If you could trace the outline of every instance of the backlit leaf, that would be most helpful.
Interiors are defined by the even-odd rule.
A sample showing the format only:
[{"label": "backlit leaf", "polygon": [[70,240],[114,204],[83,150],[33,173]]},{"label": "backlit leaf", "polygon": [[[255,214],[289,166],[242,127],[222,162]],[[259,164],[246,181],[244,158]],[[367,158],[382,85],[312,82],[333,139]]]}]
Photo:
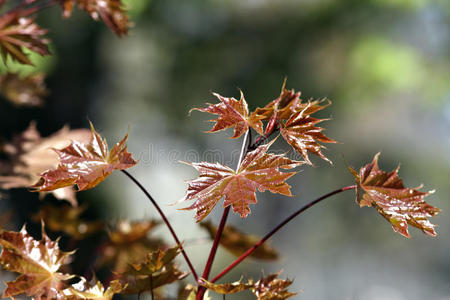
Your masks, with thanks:
[{"label": "backlit leaf", "polygon": [[251,288],[252,291],[256,296],[258,300],[283,300],[294,296],[299,293],[293,293],[288,291],[287,288],[291,285],[293,281],[286,279],[281,279],[277,278],[281,272],[277,273],[268,275],[267,277],[263,277],[254,284],[254,287]]},{"label": "backlit leaf", "polygon": [[196,110],[213,114],[218,115],[218,118],[210,121],[216,123],[209,132],[215,132],[234,127],[234,134],[231,138],[238,138],[247,131],[250,126],[260,134],[263,134],[263,126],[260,116],[254,115],[249,116],[248,105],[244,98],[242,91],[240,100],[236,100],[235,98],[229,98],[223,97],[217,93],[213,93],[221,102],[217,104],[211,104],[207,103],[208,107],[202,108],[195,108],[190,111]]},{"label": "backlit leaf", "polygon": [[63,17],[70,17],[73,7],[76,3],[80,9],[88,13],[94,20],[98,20],[101,18],[106,25],[116,34],[120,36],[127,34],[128,30],[131,25],[125,11],[123,3],[119,0],[60,0],[61,5],[63,10]]},{"label": "backlit leaf", "polygon": [[[260,239],[260,237],[252,235],[248,235],[241,232],[238,229],[231,225],[226,225],[222,233],[220,240],[220,244],[229,251],[236,256],[240,256],[242,254],[257,243]],[[266,242],[259,246],[250,256],[251,257],[264,260],[274,260],[278,258],[278,253]],[[209,220],[199,224],[206,229],[213,240],[216,235],[217,229]]]},{"label": "backlit leaf", "polygon": [[77,141],[72,142],[69,146],[61,150],[55,150],[59,156],[60,164],[57,169],[47,171],[41,174],[41,179],[33,186],[38,191],[51,191],[60,188],[77,184],[79,190],[86,190],[95,187],[115,170],[123,170],[134,166],[136,162],[129,153],[125,144],[128,134],[109,151],[107,143],[95,130],[91,123],[91,140],[89,144],[85,144]]},{"label": "backlit leaf", "polygon": [[101,282],[96,280],[94,276],[93,282],[87,283],[86,279],[82,277],[80,281],[68,288],[63,291],[65,300],[79,300],[83,299],[90,300],[111,300],[115,294],[122,292],[125,286],[121,284],[118,280],[111,281],[108,288],[106,290]]},{"label": "backlit leaf", "polygon": [[[418,190],[421,186],[414,188],[406,188],[403,184],[402,180],[398,177],[398,168],[388,173],[379,169],[378,164],[378,158],[381,153],[377,153],[371,163],[360,169],[359,174],[351,168],[349,168],[351,172],[355,177],[357,184],[357,202],[361,207],[366,206],[376,208],[379,213],[392,225],[394,231],[406,237],[410,237],[408,230],[408,224],[420,229],[427,235],[436,236],[434,228],[436,226],[427,219],[437,214],[441,210],[430,205],[424,201],[424,197],[433,192],[422,192]],[[360,191],[364,192],[362,198]]]},{"label": "backlit leaf", "polygon": [[0,92],[6,99],[12,103],[17,106],[28,106],[26,107],[41,106],[43,103],[43,97],[47,96],[49,92],[46,87],[44,81],[44,74],[40,73],[31,75],[21,78],[18,74],[12,73],[8,73],[0,76]]},{"label": "backlit leaf", "polygon": [[[57,167],[58,163],[58,155],[51,148],[62,148],[67,146],[74,140],[87,143],[89,141],[90,133],[88,129],[70,129],[66,126],[57,132],[48,137],[42,138],[36,128],[36,124],[33,121],[28,128],[24,132],[17,136],[10,142],[5,144],[2,149],[7,159],[0,161],[0,189],[22,188],[26,188],[30,186],[40,178],[39,174],[49,169]],[[69,201],[72,205],[76,206],[77,204],[75,193],[72,187],[65,187],[65,188],[53,190],[52,193],[58,199],[64,199]]]},{"label": "backlit leaf", "polygon": [[3,60],[6,63],[8,56],[13,60],[25,64],[33,65],[24,51],[24,49],[28,49],[43,56],[51,54],[47,46],[48,41],[42,37],[47,33],[47,30],[41,28],[35,23],[33,19],[21,17],[18,12],[13,12],[11,13],[7,13],[0,15],[0,43]]},{"label": "backlit leaf", "polygon": [[292,115],[285,123],[281,123],[280,133],[283,137],[298,153],[302,155],[305,160],[308,164],[312,164],[308,156],[308,151],[331,163],[329,159],[324,156],[321,149],[325,147],[317,142],[328,143],[335,143],[337,142],[325,136],[322,132],[324,129],[315,125],[328,119],[322,119],[312,118],[310,115],[327,107],[330,103],[321,106],[321,101],[316,100],[307,103],[307,105],[300,111]]},{"label": "backlit leaf", "polygon": [[243,280],[242,279],[238,281],[232,283],[218,284],[212,283],[202,278],[199,280],[201,281],[201,285],[208,289],[220,294],[232,294],[253,288],[254,284],[253,280],[250,280],[246,283],[240,282]]},{"label": "backlit leaf", "polygon": [[22,274],[14,281],[10,282],[6,282],[7,287],[3,294],[3,297],[12,297],[22,294],[33,297],[35,299],[55,299],[61,296],[60,292],[65,285],[64,281],[74,277],[70,275],[61,273],[58,271],[67,261],[72,252],[63,252],[59,250],[58,241],[53,241],[46,235],[43,225],[42,230],[42,238],[39,242],[29,235],[24,226],[20,232],[4,231],[0,233],[0,244],[2,248],[0,259],[0,263],[4,269]]},{"label": "backlit leaf", "polygon": [[225,195],[224,207],[232,205],[234,212],[239,213],[242,218],[246,217],[250,212],[249,204],[257,204],[256,193],[256,189],[263,193],[266,189],[273,193],[291,196],[290,187],[285,181],[296,173],[294,172],[281,172],[280,169],[288,170],[303,164],[303,162],[291,160],[283,155],[278,155],[266,153],[272,142],[261,146],[247,154],[237,172],[230,168],[217,163],[209,163],[205,162],[197,163],[187,163],[195,168],[199,173],[199,177],[188,182],[188,187],[186,195],[180,202],[195,200],[193,204],[185,209],[196,209],[196,220],[201,221],[207,216],[221,198]]}]

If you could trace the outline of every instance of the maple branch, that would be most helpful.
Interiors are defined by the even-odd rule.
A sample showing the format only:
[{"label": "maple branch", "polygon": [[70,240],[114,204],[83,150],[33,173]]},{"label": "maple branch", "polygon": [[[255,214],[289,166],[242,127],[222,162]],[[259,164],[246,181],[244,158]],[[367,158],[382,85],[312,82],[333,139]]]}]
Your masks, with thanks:
[{"label": "maple branch", "polygon": [[[202,279],[208,280],[216,253],[219,245],[220,239],[222,235],[231,207],[231,205],[225,208],[218,228],[216,233],[204,271],[202,275]],[[250,148],[251,138],[250,127],[245,133],[242,145],[238,162],[236,169],[236,171],[238,170],[244,157],[248,153]],[[197,295],[197,299],[199,300],[203,299],[203,295],[206,290],[207,289],[200,285]]]},{"label": "maple branch", "polygon": [[279,126],[275,126],[273,130],[266,134],[260,136],[256,139],[254,143],[248,146],[248,150],[250,151],[255,150],[255,149],[266,141],[267,141],[270,136],[275,133],[279,131]]},{"label": "maple branch", "polygon": [[125,170],[121,170],[124,174],[136,184],[151,202],[158,212],[169,230],[180,249],[180,250],[188,265],[196,281],[198,281],[198,276],[189,258],[185,252],[183,247],[174,230],[169,221],[157,203],[147,190],[143,187],[143,185],[128,172]]},{"label": "maple branch", "polygon": [[219,279],[226,274],[240,263],[248,256],[252,253],[261,245],[279,230],[283,227],[289,222],[297,216],[309,208],[320,202],[325,199],[336,194],[349,190],[356,189],[357,185],[353,185],[341,188],[328,193],[316,199],[305,205],[301,208],[292,214],[273,229],[269,232],[259,241],[255,245],[250,248],[232,263],[211,280],[213,283]]}]

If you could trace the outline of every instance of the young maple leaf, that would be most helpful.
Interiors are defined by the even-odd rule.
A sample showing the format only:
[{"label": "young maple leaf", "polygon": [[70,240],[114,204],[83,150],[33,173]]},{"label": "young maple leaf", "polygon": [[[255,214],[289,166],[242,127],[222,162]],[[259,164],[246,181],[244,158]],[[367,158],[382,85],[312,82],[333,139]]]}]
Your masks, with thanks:
[{"label": "young maple leaf", "polygon": [[25,77],[21,77],[15,73],[8,73],[0,76],[0,93],[10,102],[17,106],[25,106],[29,107],[42,106],[43,102],[43,98],[49,94],[44,82],[44,74],[40,73],[29,75]]},{"label": "young maple leaf", "polygon": [[112,265],[112,269],[116,272],[124,272],[129,264],[138,263],[144,260],[149,252],[153,251],[162,245],[164,245],[163,241],[158,238],[152,237],[148,237],[149,234],[159,223],[155,221],[139,221],[131,222],[123,220],[119,220],[109,234],[109,240],[100,246],[103,251],[102,255],[96,263],[96,267],[107,265],[105,264]]},{"label": "young maple leaf", "polygon": [[121,36],[127,34],[130,26],[131,25],[125,11],[123,3],[119,0],[59,0],[63,10],[63,15],[65,18],[70,17],[74,4],[77,3],[78,7],[83,10],[87,12],[93,19],[97,21],[101,17],[104,22],[116,35]]},{"label": "young maple leaf", "polygon": [[0,263],[4,269],[22,274],[14,281],[10,282],[6,282],[7,287],[3,294],[2,298],[9,297],[14,298],[14,296],[25,293],[27,296],[31,296],[35,299],[55,299],[61,296],[62,289],[65,285],[64,281],[72,278],[72,275],[65,274],[58,272],[62,265],[66,264],[68,257],[74,252],[63,252],[59,250],[58,241],[52,241],[45,233],[43,224],[42,229],[42,238],[39,242],[29,235],[24,225],[20,232],[4,231],[0,233],[0,244],[2,248],[0,259]]},{"label": "young maple leaf", "polygon": [[[261,238],[257,236],[245,234],[240,231],[232,225],[226,225],[224,229],[221,237],[219,243],[225,248],[234,255],[239,256],[257,243]],[[263,260],[274,260],[278,258],[278,254],[267,242],[259,246],[254,252],[248,256],[255,258]],[[207,230],[209,234],[213,240],[216,235],[217,231],[217,227],[213,225],[210,221],[200,223],[200,225]]]},{"label": "young maple leaf", "polygon": [[[353,169],[349,167],[350,172],[354,175],[357,185],[357,195],[356,200],[360,207],[366,206],[370,207],[373,206],[392,226],[394,231],[406,237],[410,237],[407,226],[409,224],[421,230],[427,235],[436,236],[435,227],[427,218],[437,214],[441,210],[430,205],[424,201],[424,197],[433,192],[424,192],[418,191],[422,186],[414,188],[406,188],[398,176],[399,167],[389,173],[379,169],[378,164],[378,158],[381,153],[377,153],[371,163],[360,169],[359,174]],[[360,194],[361,188],[365,193],[361,198]]]},{"label": "young maple leaf", "polygon": [[291,285],[293,281],[286,279],[281,279],[277,278],[281,272],[268,275],[267,277],[263,277],[255,283],[254,287],[250,289],[256,296],[258,300],[283,300],[294,296],[299,293],[293,293],[288,291],[287,288]]},{"label": "young maple leaf", "polygon": [[327,105],[320,106],[321,101],[316,101],[307,102],[307,105],[300,111],[292,115],[285,123],[281,125],[280,131],[283,138],[299,153],[300,153],[308,164],[312,165],[312,164],[308,156],[308,151],[331,163],[332,163],[329,159],[325,157],[320,149],[325,147],[321,145],[317,142],[330,143],[335,143],[337,142],[329,138],[322,133],[323,129],[314,125],[328,119],[319,119],[310,117],[310,115],[325,108],[330,105],[329,101]]},{"label": "young maple leaf", "polygon": [[260,146],[256,149],[248,153],[242,162],[237,172],[230,168],[217,163],[209,163],[205,162],[197,163],[185,163],[194,167],[199,173],[199,177],[188,182],[188,187],[186,195],[180,202],[196,200],[192,205],[183,209],[196,209],[196,218],[197,222],[203,220],[210,212],[221,198],[225,195],[224,207],[232,205],[234,212],[239,213],[243,219],[250,213],[249,204],[257,204],[256,193],[257,188],[261,193],[267,190],[273,193],[277,193],[288,196],[292,196],[289,185],[285,181],[297,172],[281,172],[279,168],[287,170],[294,168],[305,162],[291,160],[283,155],[278,155],[266,153],[272,143]]},{"label": "young maple leaf", "polygon": [[232,283],[218,284],[212,283],[202,278],[201,281],[201,285],[208,289],[220,294],[232,294],[246,290],[250,290],[254,293],[258,300],[283,300],[297,295],[297,293],[288,292],[287,288],[292,284],[292,281],[288,279],[285,280],[277,278],[281,272],[269,275],[265,278],[263,277],[255,283],[251,278],[246,283],[241,280]]},{"label": "young maple leaf", "polygon": [[8,55],[13,60],[23,64],[33,65],[22,48],[26,48],[43,56],[51,54],[47,46],[48,40],[44,39],[42,36],[46,34],[47,30],[41,28],[36,24],[34,23],[34,19],[21,17],[18,12],[14,12],[10,13],[7,13],[0,16],[0,43],[3,60],[6,63]]},{"label": "young maple leaf", "polygon": [[121,284],[118,280],[111,281],[109,286],[105,291],[105,288],[101,282],[96,280],[94,276],[92,282],[88,283],[85,278],[81,277],[81,280],[77,283],[64,290],[63,289],[64,299],[67,300],[112,300],[113,296],[123,291],[125,286]]},{"label": "young maple leaf", "polygon": [[209,132],[210,133],[219,131],[234,127],[234,135],[230,138],[238,138],[243,134],[251,127],[256,130],[259,134],[263,135],[263,125],[261,121],[262,117],[255,115],[250,115],[249,117],[248,105],[244,98],[242,91],[241,92],[241,97],[239,101],[234,98],[227,98],[215,93],[212,94],[222,102],[215,104],[207,103],[208,107],[202,108],[196,108],[190,109],[209,113],[219,115],[218,119],[210,120],[210,122],[215,122],[215,124]]},{"label": "young maple leaf", "polygon": [[135,294],[158,288],[164,285],[169,284],[182,279],[188,275],[188,273],[182,272],[174,266],[173,261],[180,252],[178,246],[176,246],[163,251],[159,249],[156,251],[150,253],[149,252],[145,261],[138,264],[131,264],[122,274],[118,274],[120,281],[127,285],[123,293],[128,294]]},{"label": "young maple leaf", "polygon": [[49,170],[41,174],[41,179],[32,187],[39,191],[51,191],[60,188],[77,184],[79,190],[86,190],[95,187],[115,170],[123,170],[132,167],[137,163],[128,151],[125,144],[128,134],[109,151],[106,141],[95,130],[91,122],[91,140],[89,144],[85,144],[75,141],[67,147],[61,150],[55,150],[59,156],[60,164],[56,170]]}]

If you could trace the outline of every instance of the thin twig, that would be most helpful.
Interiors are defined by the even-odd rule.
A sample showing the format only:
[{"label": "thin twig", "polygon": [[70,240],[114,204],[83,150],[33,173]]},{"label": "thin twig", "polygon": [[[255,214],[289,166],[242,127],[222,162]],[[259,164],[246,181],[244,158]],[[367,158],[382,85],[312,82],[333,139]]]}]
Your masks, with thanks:
[{"label": "thin twig", "polygon": [[269,232],[259,241],[253,246],[244,253],[215,277],[211,281],[212,283],[216,281],[226,274],[235,267],[267,240],[279,230],[283,227],[289,222],[297,216],[309,208],[320,202],[325,199],[336,194],[349,190],[355,189],[357,185],[352,185],[346,187],[335,190],[320,197],[312,201],[301,208],[292,214],[273,229]]},{"label": "thin twig", "polygon": [[173,237],[180,249],[180,250],[188,265],[190,270],[192,273],[196,281],[198,281],[198,276],[189,258],[185,252],[184,249],[175,232],[167,218],[157,203],[147,190],[144,188],[142,184],[138,181],[129,173],[125,170],[122,170],[123,173],[137,185],[150,201],[156,209],[171,233]]}]

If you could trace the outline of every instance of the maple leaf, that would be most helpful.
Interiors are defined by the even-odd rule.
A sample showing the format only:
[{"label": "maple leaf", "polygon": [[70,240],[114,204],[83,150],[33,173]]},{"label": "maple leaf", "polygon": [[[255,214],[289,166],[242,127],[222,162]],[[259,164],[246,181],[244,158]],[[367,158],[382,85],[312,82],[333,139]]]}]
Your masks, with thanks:
[{"label": "maple leaf", "polygon": [[246,282],[242,282],[242,278],[238,281],[232,283],[218,284],[212,283],[202,278],[200,281],[201,285],[208,289],[220,294],[232,294],[246,290],[250,290],[254,293],[258,300],[283,300],[297,295],[297,293],[290,293],[287,289],[292,283],[292,281],[288,279],[285,280],[277,278],[281,272],[268,275],[267,277],[263,277],[259,280],[255,282],[252,278]]},{"label": "maple leaf", "polygon": [[263,121],[269,121],[266,129],[265,134],[269,133],[273,129],[277,122],[281,120],[285,120],[289,119],[292,115],[304,108],[306,104],[304,104],[300,98],[301,92],[296,92],[293,89],[289,90],[286,89],[286,78],[281,89],[280,96],[276,99],[272,101],[263,108],[257,108],[250,114],[254,118],[259,118]]},{"label": "maple leaf", "polygon": [[154,289],[174,282],[182,279],[188,275],[188,273],[182,272],[175,267],[172,262],[176,256],[180,253],[178,245],[163,251],[159,249],[156,251],[149,253],[145,261],[138,264],[130,264],[125,272],[119,275],[119,280],[127,284],[127,286],[123,293],[128,294],[135,294]]},{"label": "maple leaf", "polygon": [[[86,129],[81,129],[71,130],[67,126],[48,137],[42,138],[36,128],[36,124],[33,121],[24,132],[17,136],[15,136],[11,142],[4,144],[2,149],[7,159],[0,161],[0,188],[4,189],[19,188],[27,188],[36,182],[41,177],[37,175],[49,169],[54,168],[58,165],[58,155],[50,148],[61,148],[69,145],[72,139],[85,142],[89,142],[90,132]],[[75,206],[77,205],[75,193],[72,187],[65,187],[67,188],[57,189],[51,192],[59,200],[65,199]]]},{"label": "maple leaf", "polygon": [[89,189],[95,187],[115,170],[123,170],[132,167],[137,163],[128,151],[125,144],[128,134],[109,151],[107,143],[95,130],[91,122],[91,140],[89,144],[85,144],[75,141],[67,147],[61,150],[55,150],[59,156],[60,164],[56,170],[50,170],[41,174],[41,179],[32,187],[39,191],[51,191],[60,188],[77,184],[79,191]]},{"label": "maple leaf", "polygon": [[105,288],[101,282],[96,280],[95,276],[89,284],[85,278],[81,277],[81,280],[77,283],[64,290],[63,289],[64,299],[67,300],[76,300],[80,299],[95,300],[111,300],[115,294],[122,292],[126,286],[122,285],[118,280],[114,280],[110,282],[109,286],[105,291]]},{"label": "maple leaf", "polygon": [[[357,195],[356,200],[360,207],[366,206],[370,207],[373,206],[392,226],[393,230],[406,237],[410,237],[408,230],[408,224],[420,229],[427,235],[436,236],[435,226],[427,219],[437,214],[441,210],[430,205],[424,201],[424,197],[433,192],[424,192],[418,191],[422,186],[414,188],[405,188],[402,181],[398,176],[399,167],[389,173],[379,169],[378,164],[378,158],[381,153],[377,153],[372,162],[360,169],[359,174],[353,169],[349,167],[350,172],[354,175],[357,185]],[[360,191],[364,191],[362,198]]]},{"label": "maple leaf", "polygon": [[[236,256],[239,256],[257,243],[260,239],[260,237],[252,235],[248,235],[241,232],[238,229],[231,225],[227,225],[224,229],[221,236],[220,240],[220,244],[229,251]],[[271,247],[266,243],[264,243],[253,252],[250,255],[251,257],[264,260],[274,260],[278,258],[278,253]],[[200,225],[207,230],[209,234],[213,240],[216,235],[217,227],[213,225],[210,221],[200,223]]]},{"label": "maple leaf", "polygon": [[280,130],[282,136],[305,160],[308,164],[312,165],[312,164],[308,156],[308,152],[312,153],[331,163],[332,163],[329,159],[325,157],[321,150],[324,147],[317,142],[330,143],[335,143],[337,142],[327,137],[322,133],[323,129],[314,125],[316,124],[329,119],[322,119],[312,118],[310,115],[325,108],[331,104],[331,102],[322,106],[320,105],[321,101],[316,100],[308,102],[306,106],[300,111],[290,116],[286,123],[282,124]]},{"label": "maple leaf", "polygon": [[43,97],[47,96],[49,92],[45,86],[43,73],[32,74],[22,78],[16,73],[8,73],[0,76],[0,93],[9,101],[14,104],[18,106],[26,106],[30,107],[37,106],[41,106],[43,103]]},{"label": "maple leaf", "polygon": [[3,294],[3,297],[12,297],[25,293],[27,296],[31,296],[35,299],[55,299],[60,296],[60,292],[65,285],[64,281],[74,277],[70,275],[58,272],[62,265],[66,264],[68,258],[73,252],[61,252],[58,245],[58,240],[53,241],[46,235],[43,223],[42,228],[42,238],[39,242],[29,235],[24,225],[20,232],[4,231],[0,233],[0,244],[2,248],[0,259],[0,263],[4,269],[22,274],[14,281],[10,282],[6,282],[7,287]]},{"label": "maple leaf", "polygon": [[257,204],[256,193],[257,188],[261,193],[267,190],[274,193],[291,196],[290,187],[285,181],[297,172],[281,172],[280,169],[288,170],[303,164],[303,162],[291,160],[283,155],[278,155],[266,153],[269,147],[274,141],[260,147],[248,153],[242,162],[237,172],[230,168],[217,163],[209,163],[205,162],[197,163],[185,163],[194,167],[199,173],[199,177],[188,182],[188,187],[186,195],[180,202],[196,200],[192,205],[183,209],[196,209],[196,218],[197,222],[203,220],[210,212],[221,198],[225,195],[224,207],[232,205],[234,212],[239,213],[242,218],[245,218],[250,212],[249,204]]},{"label": "maple leaf", "polygon": [[215,122],[215,124],[209,132],[210,133],[219,131],[234,127],[234,135],[230,138],[238,138],[243,134],[251,127],[256,130],[259,134],[263,135],[263,125],[261,121],[261,117],[256,115],[250,115],[249,117],[248,105],[244,98],[242,90],[240,100],[236,100],[235,98],[230,98],[224,97],[216,93],[212,94],[222,102],[214,104],[207,103],[208,107],[202,108],[196,108],[190,109],[209,113],[219,115],[218,119],[210,120],[210,122]]},{"label": "maple leaf", "polygon": [[281,272],[280,272],[268,275],[267,277],[263,277],[254,284],[254,287],[251,288],[252,291],[256,296],[258,300],[283,300],[294,296],[299,293],[293,293],[288,291],[287,289],[292,283],[292,281],[288,279],[281,279],[277,278]]},{"label": "maple leaf", "polygon": [[78,7],[83,10],[87,12],[93,19],[97,21],[101,18],[104,22],[116,35],[121,36],[127,34],[128,30],[131,25],[125,11],[123,3],[119,0],[59,0],[63,10],[63,15],[65,18],[70,17],[74,4],[77,3]]},{"label": "maple leaf", "polygon": [[81,219],[80,215],[86,210],[86,206],[72,206],[68,205],[60,206],[44,205],[37,214],[33,215],[32,218],[35,221],[43,220],[48,228],[53,232],[61,231],[66,233],[75,239],[80,240],[100,231],[104,225],[102,221],[86,221]]},{"label": "maple leaf", "polygon": [[149,233],[160,223],[155,221],[139,221],[131,222],[123,220],[119,220],[109,234],[109,240],[100,246],[102,250],[102,255],[96,263],[97,267],[108,264],[112,265],[113,270],[119,273],[124,272],[127,268],[128,264],[138,263],[145,259],[147,255],[147,253],[156,249],[164,244],[160,239],[148,237]]},{"label": "maple leaf", "polygon": [[7,14],[0,15],[0,43],[3,60],[6,63],[8,55],[13,60],[25,64],[33,65],[24,51],[24,47],[43,56],[51,54],[47,46],[48,40],[44,39],[42,36],[46,34],[47,30],[40,28],[34,21],[34,19],[21,17],[18,12],[5,13]]}]

